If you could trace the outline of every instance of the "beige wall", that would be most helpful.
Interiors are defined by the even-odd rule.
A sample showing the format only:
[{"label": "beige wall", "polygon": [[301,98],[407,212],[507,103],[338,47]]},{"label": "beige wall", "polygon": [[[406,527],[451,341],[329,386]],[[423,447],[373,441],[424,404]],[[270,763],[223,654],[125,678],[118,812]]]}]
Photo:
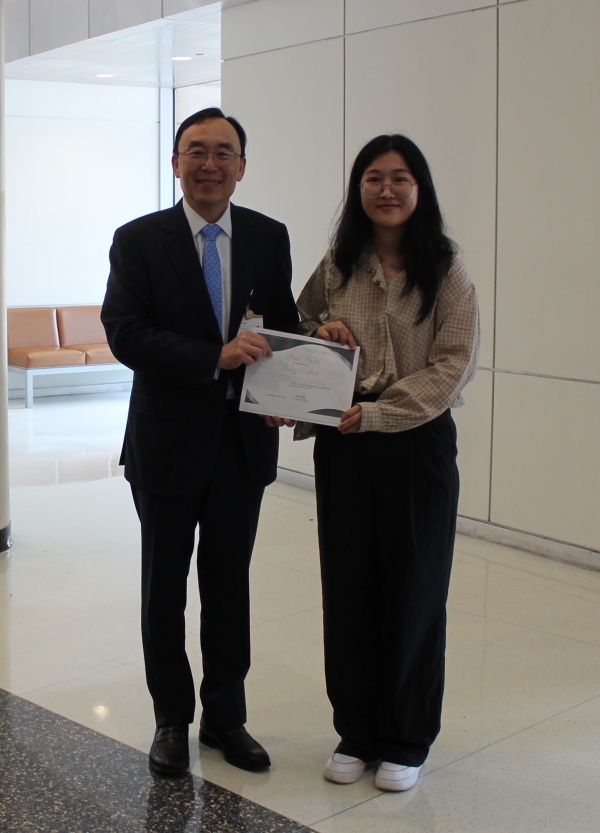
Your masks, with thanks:
[{"label": "beige wall", "polygon": [[[596,0],[420,0],[260,0],[223,12],[223,107],[241,118],[250,135],[248,170],[236,198],[287,222],[292,238],[296,292],[300,289],[326,248],[332,217],[342,197],[345,174],[360,145],[379,132],[406,132],[421,146],[430,161],[450,231],[460,245],[480,297],[483,332],[481,367],[477,379],[465,390],[466,406],[456,411],[462,480],[461,515],[477,522],[478,534],[504,539],[513,531],[522,545],[559,555],[581,548],[593,561],[600,548],[600,513],[597,509],[600,462],[600,335],[596,278],[600,239],[597,229],[600,204],[598,138],[600,115],[597,80],[600,76],[600,3]],[[294,444],[284,435],[280,464],[304,474],[312,473],[310,444]]]}]

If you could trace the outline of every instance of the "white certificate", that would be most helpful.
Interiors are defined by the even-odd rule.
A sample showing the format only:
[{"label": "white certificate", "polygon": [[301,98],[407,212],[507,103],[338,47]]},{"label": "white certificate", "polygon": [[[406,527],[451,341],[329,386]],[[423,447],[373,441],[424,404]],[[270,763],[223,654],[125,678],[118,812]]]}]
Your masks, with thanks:
[{"label": "white certificate", "polygon": [[273,350],[272,357],[264,358],[245,369],[245,376],[241,397],[240,410],[257,414],[277,416],[324,425],[337,425],[342,415],[351,405],[358,362],[359,348],[353,349],[319,339],[258,328],[256,332],[264,336]]}]

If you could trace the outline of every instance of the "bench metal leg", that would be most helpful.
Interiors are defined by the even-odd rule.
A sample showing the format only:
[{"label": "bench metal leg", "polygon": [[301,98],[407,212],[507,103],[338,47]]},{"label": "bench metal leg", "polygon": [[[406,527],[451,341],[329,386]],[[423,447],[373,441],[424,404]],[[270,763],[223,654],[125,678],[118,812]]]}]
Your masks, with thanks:
[{"label": "bench metal leg", "polygon": [[25,379],[25,402],[26,408],[33,408],[33,374],[27,373]]}]

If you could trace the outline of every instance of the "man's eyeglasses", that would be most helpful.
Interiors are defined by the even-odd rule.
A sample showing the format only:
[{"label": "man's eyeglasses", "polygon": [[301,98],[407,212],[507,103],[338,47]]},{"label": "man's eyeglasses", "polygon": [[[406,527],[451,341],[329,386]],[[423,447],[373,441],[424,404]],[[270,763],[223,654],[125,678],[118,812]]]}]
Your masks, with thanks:
[{"label": "man's eyeglasses", "polygon": [[386,188],[389,188],[392,196],[401,199],[405,199],[409,197],[413,187],[413,183],[406,179],[402,179],[392,183],[385,183],[377,179],[370,179],[360,184],[360,187],[364,197],[368,199],[375,199],[379,198],[383,195]]},{"label": "man's eyeglasses", "polygon": [[199,164],[203,164],[207,162],[209,157],[212,157],[215,164],[220,165],[225,165],[229,163],[236,157],[240,157],[242,155],[228,149],[222,149],[212,152],[207,151],[199,148],[194,148],[190,150],[177,152],[179,156],[184,156],[188,158],[192,161]]}]

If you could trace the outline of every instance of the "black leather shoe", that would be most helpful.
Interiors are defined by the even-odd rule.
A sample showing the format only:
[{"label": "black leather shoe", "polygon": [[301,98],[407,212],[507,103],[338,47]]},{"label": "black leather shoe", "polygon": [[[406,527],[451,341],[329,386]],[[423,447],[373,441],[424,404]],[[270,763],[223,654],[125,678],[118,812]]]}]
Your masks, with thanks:
[{"label": "black leather shoe", "polygon": [[149,755],[149,763],[151,770],[161,775],[175,777],[180,777],[188,773],[189,765],[188,725],[171,725],[157,728],[152,746]]},{"label": "black leather shoe", "polygon": [[243,726],[232,729],[226,729],[210,726],[203,716],[200,723],[199,741],[204,745],[211,748],[217,748],[222,751],[226,761],[232,765],[248,771],[260,771],[269,768],[271,763],[268,753],[259,743],[252,738]]}]

